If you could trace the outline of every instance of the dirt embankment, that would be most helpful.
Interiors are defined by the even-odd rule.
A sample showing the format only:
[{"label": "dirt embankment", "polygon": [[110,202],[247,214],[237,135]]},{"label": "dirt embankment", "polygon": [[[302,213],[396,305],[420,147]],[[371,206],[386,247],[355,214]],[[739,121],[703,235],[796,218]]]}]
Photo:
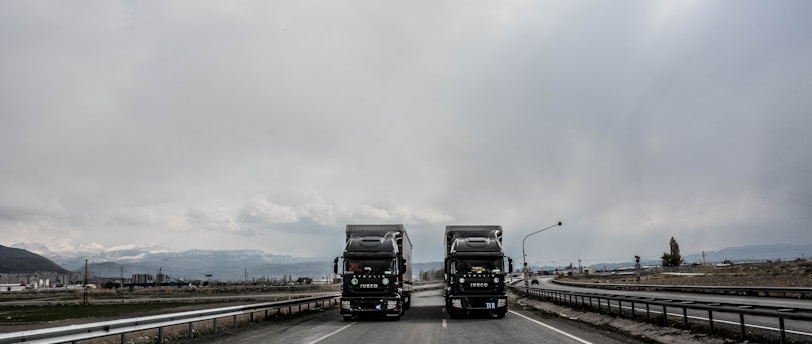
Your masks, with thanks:
[{"label": "dirt embankment", "polygon": [[[766,263],[750,264],[740,264],[721,267],[712,266],[702,267],[688,267],[682,268],[678,271],[685,274],[670,274],[662,273],[644,274],[641,278],[640,284],[661,285],[710,286],[763,287],[794,288],[812,288],[812,262],[807,261],[803,262]],[[596,283],[635,284],[634,276],[626,275],[618,276],[606,276],[564,277],[560,280],[569,281]]]}]

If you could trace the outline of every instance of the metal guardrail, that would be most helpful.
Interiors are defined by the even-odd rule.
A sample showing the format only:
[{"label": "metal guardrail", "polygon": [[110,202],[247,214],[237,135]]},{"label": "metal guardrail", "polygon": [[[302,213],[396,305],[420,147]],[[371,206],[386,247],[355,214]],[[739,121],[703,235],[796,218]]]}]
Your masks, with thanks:
[{"label": "metal guardrail", "polygon": [[812,298],[812,288],[753,287],[721,286],[676,286],[662,285],[640,284],[620,284],[579,282],[565,281],[554,279],[553,283],[579,287],[584,287],[617,290],[624,289],[629,290],[652,291],[684,292],[734,295],[757,296],[763,295],[767,296],[786,297]]},{"label": "metal guardrail", "polygon": [[336,293],[329,295],[255,304],[167,314],[155,316],[98,322],[34,330],[0,334],[0,344],[21,343],[75,343],[80,340],[119,335],[122,344],[126,343],[126,333],[154,329],[158,329],[158,343],[164,343],[164,327],[188,324],[190,339],[193,335],[193,324],[197,322],[213,320],[213,328],[215,332],[217,328],[217,319],[231,317],[233,326],[237,327],[237,316],[248,315],[253,323],[255,313],[264,312],[264,318],[269,318],[269,311],[276,310],[278,314],[287,307],[287,314],[291,313],[294,307],[298,306],[298,311],[302,312],[302,306],[306,305],[309,311],[311,303],[323,307],[328,300],[332,305],[341,294]]},{"label": "metal guardrail", "polygon": [[[741,339],[745,340],[747,336],[745,325],[745,315],[773,318],[778,320],[781,343],[786,343],[786,330],[784,320],[812,321],[812,310],[806,309],[796,309],[773,307],[717,303],[694,301],[660,299],[622,295],[574,292],[568,291],[518,287],[514,285],[510,288],[515,292],[538,298],[542,298],[557,303],[563,303],[582,307],[597,308],[599,312],[603,311],[602,307],[606,306],[606,312],[611,314],[614,306],[619,316],[629,315],[632,319],[637,319],[635,312],[636,306],[645,305],[645,315],[646,321],[651,321],[651,306],[662,307],[661,326],[669,325],[667,308],[675,308],[682,309],[682,317],[683,327],[687,329],[689,325],[687,309],[707,311],[709,332],[714,334],[714,324],[713,313],[719,313],[738,314],[741,333]],[[630,305],[630,314],[624,313],[623,303]]]}]

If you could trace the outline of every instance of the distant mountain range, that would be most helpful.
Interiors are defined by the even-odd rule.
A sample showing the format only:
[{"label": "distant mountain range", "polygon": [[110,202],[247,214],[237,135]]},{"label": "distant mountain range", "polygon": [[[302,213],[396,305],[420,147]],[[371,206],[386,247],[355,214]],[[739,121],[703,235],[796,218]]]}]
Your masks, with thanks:
[{"label": "distant mountain range", "polygon": [[98,277],[123,277],[128,278],[137,273],[154,274],[163,273],[173,278],[190,279],[207,279],[206,275],[211,274],[211,280],[240,281],[260,277],[280,277],[285,276],[322,278],[332,273],[332,258],[305,258],[268,254],[259,250],[194,250],[175,252],[156,245],[130,245],[107,248],[95,243],[81,244],[72,250],[52,251],[47,246],[37,243],[16,243],[10,247],[29,251],[52,261],[60,266],[72,271],[83,271],[86,259],[88,263],[88,270],[93,272]]},{"label": "distant mountain range", "polygon": [[[131,245],[108,248],[92,243],[79,245],[74,250],[53,251],[44,245],[36,243],[19,243],[6,247],[0,245],[0,273],[15,273],[83,271],[86,258],[88,262],[88,269],[98,277],[121,277],[128,278],[137,273],[155,274],[162,273],[174,278],[189,280],[204,279],[210,274],[212,280],[240,281],[263,277],[278,278],[285,276],[297,277],[328,278],[332,276],[332,257],[316,258],[305,258],[268,254],[259,250],[192,250],[177,252],[155,245]],[[705,262],[714,263],[729,260],[734,262],[776,260],[791,260],[808,257],[812,252],[812,244],[802,245],[768,245],[733,247],[705,252]],[[593,264],[583,266],[598,269],[611,269],[634,266],[632,259],[626,262]],[[413,263],[413,274],[434,269],[442,269],[442,262]],[[703,262],[702,254],[690,254],[682,256],[687,264]],[[660,260],[643,260],[642,265],[660,265]],[[554,270],[556,266],[531,267],[535,270]],[[520,265],[514,263],[514,268],[520,269]]]},{"label": "distant mountain range", "polygon": [[[727,260],[734,262],[761,261],[770,260],[782,260],[807,259],[812,252],[812,244],[800,245],[795,245],[786,244],[782,245],[760,245],[724,248],[718,251],[711,251],[705,252],[704,262],[720,262]],[[686,255],[683,257],[687,263],[699,263],[703,262],[703,255],[701,253]]]}]

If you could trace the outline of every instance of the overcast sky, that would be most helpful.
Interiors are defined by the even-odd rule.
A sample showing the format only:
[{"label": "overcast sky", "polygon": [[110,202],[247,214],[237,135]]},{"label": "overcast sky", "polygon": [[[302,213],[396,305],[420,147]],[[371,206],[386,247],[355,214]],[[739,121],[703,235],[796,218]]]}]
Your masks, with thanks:
[{"label": "overcast sky", "polygon": [[411,235],[417,262],[442,260],[444,226],[454,224],[498,224],[504,227],[507,253],[520,261],[523,236],[563,220],[564,225],[528,238],[528,263],[623,261],[637,254],[654,260],[669,249],[669,238],[676,237],[684,255],[745,244],[812,243],[812,2],[806,1],[213,1],[0,1],[0,245],[38,241],[57,251],[88,242],[111,246],[139,243],[158,244],[171,249],[260,249],[269,253],[328,258],[341,254],[346,223],[403,223]]}]

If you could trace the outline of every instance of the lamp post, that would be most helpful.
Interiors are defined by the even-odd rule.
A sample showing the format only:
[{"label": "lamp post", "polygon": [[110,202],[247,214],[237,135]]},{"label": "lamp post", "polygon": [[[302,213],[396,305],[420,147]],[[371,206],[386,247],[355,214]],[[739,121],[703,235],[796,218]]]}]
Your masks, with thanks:
[{"label": "lamp post", "polygon": [[522,243],[523,263],[523,274],[525,281],[525,285],[526,289],[529,289],[529,284],[527,270],[527,266],[525,248],[525,242],[528,237],[535,234],[539,233],[557,226],[561,226],[563,222],[559,221],[558,223],[553,225],[534,232],[529,234],[525,236]]}]

